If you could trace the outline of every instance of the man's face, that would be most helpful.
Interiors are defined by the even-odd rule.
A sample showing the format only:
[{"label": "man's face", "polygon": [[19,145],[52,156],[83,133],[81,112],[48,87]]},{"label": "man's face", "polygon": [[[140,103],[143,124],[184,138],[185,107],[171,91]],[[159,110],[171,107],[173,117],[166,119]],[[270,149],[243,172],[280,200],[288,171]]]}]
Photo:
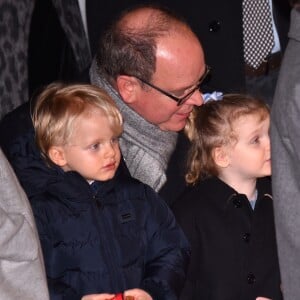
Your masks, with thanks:
[{"label": "man's face", "polygon": [[[157,53],[156,70],[150,83],[171,94],[179,98],[183,96],[194,87],[205,72],[206,67],[205,64],[203,51],[196,37],[189,33],[186,35],[175,34],[161,38],[158,42],[157,47]],[[129,105],[146,120],[158,126],[163,130],[175,131],[179,131],[185,127],[187,119],[192,111],[194,106],[200,106],[203,102],[202,95],[198,89],[181,105],[177,107],[177,102],[157,90],[139,82],[139,87],[136,91],[136,97],[137,101]]]}]

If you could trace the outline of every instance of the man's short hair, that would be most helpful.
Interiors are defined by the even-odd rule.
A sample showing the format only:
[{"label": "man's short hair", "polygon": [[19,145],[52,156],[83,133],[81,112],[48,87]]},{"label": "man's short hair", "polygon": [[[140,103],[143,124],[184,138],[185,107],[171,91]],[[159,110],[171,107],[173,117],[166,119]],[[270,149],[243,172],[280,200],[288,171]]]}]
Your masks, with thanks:
[{"label": "man's short hair", "polygon": [[[137,76],[147,81],[151,81],[153,75],[156,67],[156,51],[158,39],[171,33],[183,29],[192,32],[192,30],[182,17],[177,15],[166,7],[155,5],[139,5],[131,8],[121,13],[119,17],[113,22],[109,28],[103,35],[100,41],[96,57],[99,72],[110,82],[115,81],[118,75],[128,75]],[[140,26],[131,27],[123,20],[127,15],[136,11],[149,8],[153,10],[149,18]]]}]

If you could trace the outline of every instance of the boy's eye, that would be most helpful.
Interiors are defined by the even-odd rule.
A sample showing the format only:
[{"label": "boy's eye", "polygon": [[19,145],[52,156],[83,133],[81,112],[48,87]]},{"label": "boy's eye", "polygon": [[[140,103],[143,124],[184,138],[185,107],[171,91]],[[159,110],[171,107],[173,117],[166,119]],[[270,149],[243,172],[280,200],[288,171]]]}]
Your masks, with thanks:
[{"label": "boy's eye", "polygon": [[119,142],[119,138],[117,137],[115,137],[111,139],[111,143],[114,144],[115,144]]},{"label": "boy's eye", "polygon": [[259,137],[256,137],[251,140],[251,144],[255,144],[259,143]]}]

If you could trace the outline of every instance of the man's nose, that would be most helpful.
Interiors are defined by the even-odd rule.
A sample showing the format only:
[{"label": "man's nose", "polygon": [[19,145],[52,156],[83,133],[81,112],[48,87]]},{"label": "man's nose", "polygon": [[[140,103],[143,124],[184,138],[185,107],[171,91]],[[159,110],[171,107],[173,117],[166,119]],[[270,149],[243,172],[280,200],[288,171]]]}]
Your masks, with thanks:
[{"label": "man's nose", "polygon": [[196,90],[185,103],[191,105],[200,106],[204,103],[203,98],[203,96],[201,92],[199,91],[201,90]]}]

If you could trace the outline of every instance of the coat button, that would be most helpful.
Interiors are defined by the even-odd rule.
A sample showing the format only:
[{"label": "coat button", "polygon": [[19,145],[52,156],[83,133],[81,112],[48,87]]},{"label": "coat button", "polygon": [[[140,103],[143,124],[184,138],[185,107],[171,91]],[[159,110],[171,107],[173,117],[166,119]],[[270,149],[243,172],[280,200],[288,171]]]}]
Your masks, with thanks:
[{"label": "coat button", "polygon": [[97,195],[94,195],[93,198],[94,202],[95,201],[97,208],[99,208],[99,210],[102,206],[100,199],[101,200]]},{"label": "coat button", "polygon": [[250,233],[244,233],[243,236],[243,241],[247,243],[250,241]]},{"label": "coat button", "polygon": [[254,284],[256,282],[256,278],[253,273],[249,273],[247,277],[247,280],[248,284]]},{"label": "coat button", "polygon": [[235,207],[236,208],[240,208],[242,205],[241,200],[237,198],[236,198],[234,199],[233,200],[233,204]]},{"label": "coat button", "polygon": [[209,32],[218,32],[220,30],[221,26],[221,25],[220,21],[214,20],[210,22],[208,28],[209,28]]}]

